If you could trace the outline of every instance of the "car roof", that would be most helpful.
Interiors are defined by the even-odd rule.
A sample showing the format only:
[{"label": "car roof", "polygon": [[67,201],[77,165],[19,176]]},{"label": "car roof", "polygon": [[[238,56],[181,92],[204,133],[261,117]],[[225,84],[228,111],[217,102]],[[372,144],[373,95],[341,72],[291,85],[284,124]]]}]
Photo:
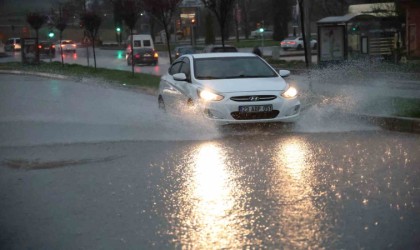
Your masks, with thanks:
[{"label": "car roof", "polygon": [[193,46],[191,45],[185,45],[183,46],[177,46],[176,49],[179,48],[193,48]]},{"label": "car roof", "polygon": [[190,55],[192,57],[196,59],[205,58],[216,58],[235,57],[257,57],[256,55],[252,53],[240,52],[223,52],[219,53],[202,53]]},{"label": "car roof", "polygon": [[[221,44],[216,44],[214,45],[210,45],[206,46],[207,48],[222,47],[224,46]],[[224,47],[233,47],[235,46],[225,44]]]}]

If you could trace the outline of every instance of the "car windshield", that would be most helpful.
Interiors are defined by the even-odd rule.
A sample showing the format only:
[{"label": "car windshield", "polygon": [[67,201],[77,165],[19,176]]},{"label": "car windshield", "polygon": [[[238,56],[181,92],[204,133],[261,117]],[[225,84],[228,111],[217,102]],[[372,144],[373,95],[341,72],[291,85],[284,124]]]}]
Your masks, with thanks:
[{"label": "car windshield", "polygon": [[276,77],[278,77],[277,73],[258,57],[222,57],[218,58],[201,58],[195,60],[194,69],[195,77],[198,79],[221,79],[244,78]]},{"label": "car windshield", "polygon": [[178,49],[179,53],[185,54],[192,53],[194,52],[194,48],[190,47],[186,47],[184,48],[180,48]]},{"label": "car windshield", "polygon": [[237,52],[237,49],[234,47],[214,47],[212,50],[212,52]]},{"label": "car windshield", "polygon": [[72,44],[75,42],[71,41],[62,41],[62,44]]}]

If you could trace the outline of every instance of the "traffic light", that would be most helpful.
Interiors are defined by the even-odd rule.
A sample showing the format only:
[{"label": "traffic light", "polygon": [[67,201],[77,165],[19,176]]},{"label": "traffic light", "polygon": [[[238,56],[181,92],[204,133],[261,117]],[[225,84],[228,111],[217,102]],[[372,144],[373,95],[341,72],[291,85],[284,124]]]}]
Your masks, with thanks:
[{"label": "traffic light", "polygon": [[121,32],[121,28],[120,27],[116,27],[116,32],[119,33]]},{"label": "traffic light", "polygon": [[353,26],[352,24],[351,31],[355,32],[359,30],[360,28],[359,24],[354,24]]},{"label": "traffic light", "polygon": [[259,32],[262,33],[264,32],[264,28],[259,28]]},{"label": "traffic light", "polygon": [[195,19],[194,17],[191,21],[191,24],[194,25],[195,25],[196,20]]},{"label": "traffic light", "polygon": [[50,38],[54,38],[55,35],[53,31],[49,31],[48,36]]}]

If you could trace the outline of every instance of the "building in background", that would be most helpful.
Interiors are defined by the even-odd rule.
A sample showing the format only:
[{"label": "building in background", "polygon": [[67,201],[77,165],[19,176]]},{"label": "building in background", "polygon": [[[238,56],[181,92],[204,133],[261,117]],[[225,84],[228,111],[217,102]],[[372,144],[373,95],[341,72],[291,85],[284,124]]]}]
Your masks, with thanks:
[{"label": "building in background", "polygon": [[420,2],[416,0],[401,0],[402,6],[405,11],[406,21],[405,25],[406,33],[406,39],[407,56],[410,58],[420,58]]}]

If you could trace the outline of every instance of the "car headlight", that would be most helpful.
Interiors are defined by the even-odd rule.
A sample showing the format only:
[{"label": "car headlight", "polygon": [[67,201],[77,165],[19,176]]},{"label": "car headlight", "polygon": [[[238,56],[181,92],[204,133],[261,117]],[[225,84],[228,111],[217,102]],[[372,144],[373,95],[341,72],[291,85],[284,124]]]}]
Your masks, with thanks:
[{"label": "car headlight", "polygon": [[296,97],[298,93],[297,89],[291,86],[289,86],[286,91],[285,91],[280,95],[286,98],[291,99]]},{"label": "car headlight", "polygon": [[219,101],[223,99],[224,97],[224,96],[217,94],[214,93],[210,91],[206,90],[198,90],[198,96],[205,101]]}]

